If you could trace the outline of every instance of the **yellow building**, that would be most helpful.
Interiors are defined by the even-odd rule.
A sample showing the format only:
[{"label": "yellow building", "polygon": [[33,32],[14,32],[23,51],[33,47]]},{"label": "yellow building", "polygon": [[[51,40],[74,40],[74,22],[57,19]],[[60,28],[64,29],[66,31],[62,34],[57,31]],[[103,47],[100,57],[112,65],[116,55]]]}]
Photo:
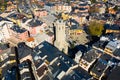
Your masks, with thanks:
[{"label": "yellow building", "polygon": [[110,29],[106,30],[106,33],[120,33],[120,30],[113,30]]},{"label": "yellow building", "polygon": [[84,32],[83,31],[82,29],[71,29],[73,30],[69,30],[69,35],[73,36],[78,35],[79,35]]},{"label": "yellow building", "polygon": [[63,19],[63,20],[67,20],[71,18],[73,16],[70,16],[70,15],[66,13],[62,13],[61,16]]}]

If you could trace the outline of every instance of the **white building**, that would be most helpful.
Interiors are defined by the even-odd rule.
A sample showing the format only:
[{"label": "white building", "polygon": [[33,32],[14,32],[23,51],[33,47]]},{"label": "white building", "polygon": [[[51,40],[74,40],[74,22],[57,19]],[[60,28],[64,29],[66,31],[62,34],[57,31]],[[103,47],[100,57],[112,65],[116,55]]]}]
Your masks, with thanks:
[{"label": "white building", "polygon": [[82,52],[80,51],[78,51],[75,55],[75,62],[78,63],[79,63],[82,56]]},{"label": "white building", "polygon": [[13,23],[11,22],[2,20],[1,22],[0,20],[0,41],[4,41],[9,38],[10,38],[10,34],[8,29],[12,26],[13,26]]}]

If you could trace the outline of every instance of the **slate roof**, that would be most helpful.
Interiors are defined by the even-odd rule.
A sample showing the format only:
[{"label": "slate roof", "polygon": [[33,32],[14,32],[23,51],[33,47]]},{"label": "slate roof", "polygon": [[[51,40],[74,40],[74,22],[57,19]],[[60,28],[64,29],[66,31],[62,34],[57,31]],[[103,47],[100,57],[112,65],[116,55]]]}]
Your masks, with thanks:
[{"label": "slate roof", "polygon": [[80,79],[84,78],[87,79],[91,78],[91,75],[83,69],[80,67],[76,67],[78,68],[73,69],[74,72],[82,78]]},{"label": "slate roof", "polygon": [[120,30],[120,26],[113,24],[115,25],[111,25],[107,24],[105,25],[105,29],[114,30]]},{"label": "slate roof", "polygon": [[97,48],[104,49],[105,47],[108,43],[108,41],[99,41],[93,44],[93,46]]},{"label": "slate roof", "polygon": [[[65,76],[60,80],[83,80],[81,79],[86,80],[87,80],[91,78],[91,75],[87,72],[81,68],[79,67],[75,68],[67,75]],[[92,80],[93,80],[93,79],[92,78]]]},{"label": "slate roof", "polygon": [[103,63],[107,65],[108,61],[109,61],[113,58],[111,56],[107,54],[104,54],[100,56],[99,60],[102,64]]},{"label": "slate roof", "polygon": [[98,78],[100,77],[107,66],[107,65],[100,61],[97,61],[96,63],[90,71],[91,71],[91,72],[96,74]]},{"label": "slate roof", "polygon": [[[23,63],[18,64],[18,67],[20,71],[20,74],[21,78],[20,76],[21,80],[32,80],[31,73],[29,67],[30,67],[28,62],[26,61],[21,62]],[[24,71],[24,72],[22,71],[23,69]],[[27,71],[27,70],[28,70],[29,71]],[[26,71],[25,71],[25,70],[26,70]]]},{"label": "slate roof", "polygon": [[120,74],[119,76],[120,72],[120,66],[116,66],[115,68],[110,75],[109,75],[107,80],[119,80],[120,78]]},{"label": "slate roof", "polygon": [[37,19],[33,19],[28,23],[30,27],[33,27],[40,26],[44,23],[43,22]]},{"label": "slate roof", "polygon": [[18,27],[20,26],[15,25],[10,28],[11,29],[16,32],[19,33],[23,33],[28,30],[25,29],[23,28]]},{"label": "slate roof", "polygon": [[9,48],[9,44],[0,44],[0,50],[5,50],[5,49]]},{"label": "slate roof", "polygon": [[[107,66],[109,61],[112,60],[112,57],[109,55],[108,54],[104,54],[100,56],[100,58],[98,60],[92,68],[91,71],[96,74],[97,76],[99,78],[102,74],[104,70],[105,70],[105,72],[110,72],[110,70],[108,68],[106,69]],[[105,69],[106,69],[106,70]]]},{"label": "slate roof", "polygon": [[57,76],[62,72],[66,72],[70,67],[71,66],[71,62],[67,61],[68,60],[64,61],[63,60],[59,58],[51,65],[50,66],[51,71],[54,77],[54,79],[58,80]]},{"label": "slate roof", "polygon": [[49,43],[45,41],[39,44],[39,45],[34,48],[34,52],[37,53],[32,55],[35,56],[36,54],[42,58],[43,57],[46,55],[48,57],[46,58],[50,63],[54,58],[59,57],[64,57],[64,59],[66,59],[70,61],[72,62],[70,63],[74,63],[74,61],[72,60],[63,53],[61,52],[55,47]]},{"label": "slate roof", "polygon": [[89,5],[87,3],[83,3],[81,4],[80,2],[79,6],[84,6]]},{"label": "slate roof", "polygon": [[88,53],[87,53],[81,58],[89,62],[91,62],[96,59],[98,58],[96,57],[98,57],[100,53],[98,52],[96,51],[98,50],[93,50],[95,49],[88,51]]},{"label": "slate roof", "polygon": [[120,48],[118,49],[116,49],[113,53],[113,55],[120,57]]},{"label": "slate roof", "polygon": [[[45,68],[47,69],[48,67],[51,71],[54,77],[54,79],[58,80],[57,76],[63,71],[65,72],[72,66],[76,64],[75,62],[63,53],[61,52],[55,47],[49,43],[45,41],[39,44],[39,45],[34,48],[34,53],[32,54],[33,60],[37,69],[37,73],[41,72],[41,69],[44,73],[45,70],[43,70],[44,68],[45,67],[41,68],[42,67],[39,68],[40,65],[44,64],[44,63],[46,59],[48,63],[52,63],[47,65],[49,65],[49,66]],[[40,76],[43,75],[42,73]]]},{"label": "slate roof", "polygon": [[55,6],[55,4],[51,3],[47,3],[44,5],[51,6]]},{"label": "slate roof", "polygon": [[17,49],[18,54],[18,58],[19,60],[31,54],[32,53],[33,53],[32,49],[29,47],[24,44],[26,43],[21,42],[23,43],[19,43]]}]

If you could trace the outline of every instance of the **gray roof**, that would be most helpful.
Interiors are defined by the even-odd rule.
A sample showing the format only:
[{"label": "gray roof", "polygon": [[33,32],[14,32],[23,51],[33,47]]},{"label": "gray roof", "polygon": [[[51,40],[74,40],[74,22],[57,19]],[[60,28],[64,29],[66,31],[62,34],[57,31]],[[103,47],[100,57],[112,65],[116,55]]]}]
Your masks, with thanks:
[{"label": "gray roof", "polygon": [[79,3],[79,6],[87,6],[89,4],[85,3],[82,3],[84,4]]},{"label": "gray roof", "polygon": [[95,43],[94,42],[93,46],[101,49],[104,49],[105,47],[108,43],[108,41],[99,41]]},{"label": "gray roof", "polygon": [[49,14],[49,15],[42,17],[42,20],[49,26],[53,26],[53,21],[54,23],[55,19],[58,19],[53,15]]},{"label": "gray roof", "polygon": [[15,25],[10,28],[11,29],[16,32],[19,33],[23,33],[28,30],[25,29],[23,28],[18,27],[20,26]]},{"label": "gray roof", "polygon": [[33,52],[33,50],[29,47],[24,44],[26,43],[19,43],[17,49],[18,54],[18,58],[19,60],[27,56],[32,54]]},{"label": "gray roof", "polygon": [[44,75],[46,76],[43,76],[41,80],[50,80],[50,79],[48,75]]},{"label": "gray roof", "polygon": [[34,52],[36,53],[33,54],[33,58],[34,57],[37,55],[41,57],[41,58],[45,56],[46,54],[47,58],[46,59],[50,62],[57,57],[62,57],[65,59],[63,60],[68,60],[72,63],[75,64],[74,61],[67,56],[63,53],[60,51],[55,47],[49,43],[45,41],[39,44],[39,45],[34,48]]},{"label": "gray roof", "polygon": [[55,6],[55,4],[48,2],[50,3],[46,3],[45,6],[51,6],[49,7],[54,6]]},{"label": "gray roof", "polygon": [[93,73],[94,73],[99,77],[100,77],[107,66],[107,65],[99,61],[96,62],[96,63],[90,71]]},{"label": "gray roof", "polygon": [[32,14],[32,13],[29,7],[27,6],[29,5],[25,5],[25,6],[21,4],[19,4],[18,7],[21,11],[22,12],[28,14]]},{"label": "gray roof", "polygon": [[9,48],[9,44],[0,44],[0,50],[5,50],[5,49]]},{"label": "gray roof", "polygon": [[25,71],[24,73],[20,74],[21,78],[21,80],[24,80],[22,79],[27,80],[32,80],[31,75],[31,73],[29,67],[29,63],[26,61],[23,62],[18,65],[20,71],[25,70],[23,69],[28,69],[30,71]]},{"label": "gray roof", "polygon": [[65,72],[70,68],[71,64],[70,62],[66,60],[66,61],[61,60],[63,59],[58,58],[51,66],[50,64],[51,70],[51,71],[53,74],[54,78],[58,79],[57,78],[57,77],[63,70]]},{"label": "gray roof", "polygon": [[[99,78],[107,66],[109,61],[113,58],[111,56],[107,54],[104,54],[100,56],[100,57],[91,70],[91,71],[97,75]],[[107,68],[106,70],[109,71],[111,71]]]},{"label": "gray roof", "polygon": [[97,58],[100,53],[97,52],[97,50],[93,50],[95,49],[89,51],[81,58],[89,62],[92,62],[93,60],[97,59]]},{"label": "gray roof", "polygon": [[[39,45],[34,48],[34,53],[32,54],[33,60],[35,63],[36,68],[38,68],[37,71],[39,71],[43,70],[43,71],[45,70],[40,67],[39,69],[39,66],[44,63],[44,60],[46,60],[50,63],[51,62],[53,61],[54,62],[47,67],[51,70],[51,71],[53,75],[54,79],[58,80],[57,77],[62,71],[66,72],[70,67],[76,64],[74,61],[63,53],[61,52],[55,47],[49,43],[45,41],[39,44]],[[44,57],[46,56],[46,58],[44,59],[42,58]],[[40,74],[40,76],[42,75],[44,74]],[[36,60],[37,59],[39,60]]]},{"label": "gray roof", "polygon": [[113,25],[106,24],[105,27],[105,29],[112,30],[120,30],[120,26],[115,24]]},{"label": "gray roof", "polygon": [[33,19],[28,23],[30,27],[34,27],[39,26],[43,24],[43,22],[37,19]]},{"label": "gray roof", "polygon": [[67,75],[62,78],[62,80],[83,80],[81,79],[86,80],[87,80],[91,78],[92,76],[90,74],[80,67],[76,67],[78,68],[74,68],[73,71],[72,71]]},{"label": "gray roof", "polygon": [[120,78],[120,74],[119,76],[120,72],[120,66],[116,66],[115,69],[113,69],[110,75],[109,75],[107,80],[119,80]]},{"label": "gray roof", "polygon": [[120,41],[118,40],[116,41],[110,41],[106,46],[106,48],[112,49],[111,50],[113,53],[116,49],[119,44],[120,46]]},{"label": "gray roof", "polygon": [[116,49],[113,53],[114,55],[120,57],[120,48],[118,49]]},{"label": "gray roof", "polygon": [[109,60],[112,58],[111,56],[107,54],[104,54],[100,56],[99,61],[107,65]]},{"label": "gray roof", "polygon": [[90,74],[80,67],[76,67],[78,68],[73,69],[75,73],[81,77],[81,80],[82,78],[87,79],[91,78]]}]

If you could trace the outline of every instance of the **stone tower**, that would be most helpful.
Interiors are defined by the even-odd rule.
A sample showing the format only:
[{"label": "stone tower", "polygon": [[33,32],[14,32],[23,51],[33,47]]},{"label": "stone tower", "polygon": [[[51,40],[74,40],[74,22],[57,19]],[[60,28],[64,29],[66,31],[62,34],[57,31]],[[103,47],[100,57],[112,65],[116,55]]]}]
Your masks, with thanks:
[{"label": "stone tower", "polygon": [[56,39],[54,43],[54,46],[58,48],[58,49],[66,54],[68,53],[68,43],[66,41],[65,26],[65,22],[64,21],[60,19],[61,20],[57,20],[54,24],[55,28],[55,31],[56,35],[55,33]]}]

